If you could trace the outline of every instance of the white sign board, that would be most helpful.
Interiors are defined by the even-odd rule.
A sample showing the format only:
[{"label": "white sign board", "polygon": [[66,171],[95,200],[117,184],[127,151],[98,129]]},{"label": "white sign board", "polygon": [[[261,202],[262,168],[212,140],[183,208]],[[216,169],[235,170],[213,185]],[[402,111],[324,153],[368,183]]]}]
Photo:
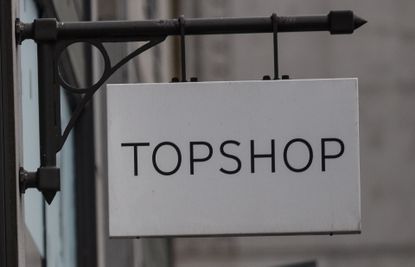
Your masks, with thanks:
[{"label": "white sign board", "polygon": [[324,80],[249,81],[107,85],[107,98],[109,201],[109,228],[111,237],[151,236],[246,235],[332,233],[355,233],[360,231],[360,189],[357,79],[330,79]]}]

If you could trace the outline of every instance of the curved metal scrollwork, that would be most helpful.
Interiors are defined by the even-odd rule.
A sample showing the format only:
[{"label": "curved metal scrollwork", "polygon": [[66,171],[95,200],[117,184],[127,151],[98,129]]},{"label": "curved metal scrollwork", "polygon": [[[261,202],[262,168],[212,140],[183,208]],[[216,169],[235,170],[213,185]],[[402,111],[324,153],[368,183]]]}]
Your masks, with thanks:
[{"label": "curved metal scrollwork", "polygon": [[[149,41],[138,48],[119,61],[119,62],[112,66],[109,56],[102,42],[90,41],[85,42],[95,47],[101,52],[104,60],[104,70],[100,79],[94,84],[88,87],[82,88],[77,88],[67,83],[60,72],[57,69],[59,83],[63,88],[69,92],[77,94],[82,94],[84,95],[81,100],[77,105],[58,143],[57,152],[61,150],[65,142],[80,116],[85,107],[90,101],[95,93],[119,68],[132,59],[140,54],[162,42],[167,38],[165,36],[147,40]],[[63,51],[69,46],[79,41],[72,41],[62,44],[57,50],[57,54],[55,58],[59,58]],[[58,68],[57,64],[55,68]]]}]

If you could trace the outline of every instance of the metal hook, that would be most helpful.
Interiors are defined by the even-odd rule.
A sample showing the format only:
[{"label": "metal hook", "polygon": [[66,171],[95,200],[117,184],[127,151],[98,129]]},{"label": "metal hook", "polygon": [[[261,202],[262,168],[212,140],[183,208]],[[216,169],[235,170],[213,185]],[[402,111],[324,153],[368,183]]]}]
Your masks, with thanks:
[{"label": "metal hook", "polygon": [[181,74],[182,82],[186,82],[186,66],[185,41],[185,20],[184,15],[181,15],[178,20],[179,22],[180,32],[180,36],[181,54]]},{"label": "metal hook", "polygon": [[278,16],[274,12],[271,16],[272,27],[273,31],[273,39],[274,57],[274,79],[277,80],[279,79],[279,72],[278,53]]}]

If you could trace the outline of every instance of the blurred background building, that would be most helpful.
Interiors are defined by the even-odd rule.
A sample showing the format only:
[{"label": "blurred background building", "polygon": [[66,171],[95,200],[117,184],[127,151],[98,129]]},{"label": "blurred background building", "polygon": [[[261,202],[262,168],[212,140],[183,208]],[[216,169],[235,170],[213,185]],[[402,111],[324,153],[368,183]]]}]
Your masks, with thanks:
[{"label": "blurred background building", "polygon": [[[361,168],[362,234],[346,236],[262,237],[211,239],[177,239],[173,242],[177,266],[277,266],[282,263],[310,260],[316,260],[321,267],[415,266],[415,116],[413,110],[415,98],[415,52],[415,20],[412,13],[415,9],[415,2],[406,0],[391,1],[385,0],[314,0],[310,1],[286,0],[258,0],[196,1],[182,0],[180,13],[190,17],[229,16],[263,16],[275,12],[282,15],[319,14],[334,10],[351,9],[369,22],[352,35],[331,36],[327,33],[292,33],[280,34],[280,74],[289,74],[292,79],[315,78],[359,77]],[[193,54],[189,54],[189,75],[198,76],[200,80],[231,80],[260,79],[264,74],[272,75],[272,34],[261,35],[202,37],[193,39]]]},{"label": "blurred background building", "polygon": [[[104,91],[98,93],[73,132],[60,155],[62,174],[62,189],[50,207],[45,204],[40,193],[30,189],[21,197],[17,194],[14,200],[16,230],[15,254],[19,259],[15,266],[93,267],[156,266],[230,266],[234,267],[257,266],[270,267],[299,262],[316,261],[318,267],[384,267],[388,266],[415,267],[415,52],[415,2],[408,0],[308,0],[206,0],[202,1],[182,0],[92,0],[85,1],[33,0],[3,0],[1,13],[2,35],[7,31],[4,20],[19,17],[27,23],[38,17],[57,17],[63,21],[86,20],[134,20],[185,17],[218,17],[269,16],[274,12],[281,16],[294,15],[327,14],[331,10],[351,10],[370,22],[352,35],[332,36],[328,33],[281,33],[279,39],[280,73],[290,75],[291,79],[353,77],[359,77],[361,165],[362,234],[345,236],[301,236],[149,239],[108,239],[107,220],[106,136]],[[260,80],[265,75],[272,75],[273,68],[272,34],[187,37],[187,77],[198,77],[199,81],[230,80]],[[36,45],[29,40],[14,49],[14,39],[8,43],[3,39],[1,56],[5,59],[4,48],[10,47],[14,58],[15,80],[11,81],[16,105],[16,162],[31,171],[39,166]],[[171,36],[167,41],[139,56],[114,75],[108,83],[168,82],[179,74],[177,38]],[[62,61],[62,69],[69,81],[79,85],[91,83],[99,78],[102,68],[100,54],[89,46],[70,46]],[[107,45],[112,60],[120,59],[139,44],[133,43]],[[63,94],[63,123],[67,122],[71,112],[79,99]],[[10,214],[0,209],[0,217]]]}]

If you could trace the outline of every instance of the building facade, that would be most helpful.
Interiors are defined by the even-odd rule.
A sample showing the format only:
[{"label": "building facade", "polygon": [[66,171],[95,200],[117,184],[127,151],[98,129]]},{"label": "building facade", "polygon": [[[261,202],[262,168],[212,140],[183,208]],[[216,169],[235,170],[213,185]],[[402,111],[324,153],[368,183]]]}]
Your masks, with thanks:
[{"label": "building facade", "polygon": [[[60,21],[79,21],[111,19],[130,19],[135,20],[169,16],[170,12],[169,1],[121,1],[106,3],[98,1],[49,1],[23,0],[19,1],[2,1],[1,6],[1,112],[1,136],[0,219],[0,266],[171,266],[170,240],[114,240],[108,238],[107,222],[106,197],[107,192],[105,171],[105,148],[101,146],[106,135],[100,135],[94,138],[95,132],[101,132],[104,126],[100,112],[106,107],[103,103],[103,93],[97,95],[95,101],[87,106],[56,159],[61,170],[61,188],[50,205],[45,202],[41,193],[35,189],[29,189],[24,192],[19,192],[19,175],[20,167],[28,171],[36,171],[40,164],[39,128],[38,73],[37,47],[33,41],[28,40],[19,45],[15,38],[15,21],[17,17],[24,22],[31,22],[38,18],[56,18]],[[60,74],[65,81],[72,86],[81,88],[94,83],[101,73],[102,65],[98,51],[91,44],[77,43],[68,47],[58,60]],[[133,61],[111,77],[111,82],[134,82],[151,81],[156,82],[164,79],[172,68],[170,56],[170,43],[166,44],[150,53]],[[65,128],[81,98],[61,88],[61,129]],[[125,44],[105,44],[111,59],[115,62],[125,56],[141,43]]]},{"label": "building facade", "polygon": [[[413,110],[415,77],[413,73],[415,62],[412,51],[415,44],[412,11],[415,7],[413,1],[347,1],[343,0],[281,1],[251,1],[247,0],[213,1],[183,1],[180,12],[188,17],[213,17],[265,16],[275,12],[282,16],[291,15],[326,14],[331,10],[352,10],[358,15],[368,20],[367,24],[353,34],[338,36],[327,33],[279,33],[279,44],[280,74],[287,74],[293,79],[359,77],[361,177],[362,234],[346,236],[244,237],[213,239],[175,239],[174,246],[177,266],[277,266],[294,262],[316,261],[320,267],[343,266],[415,266],[414,206],[413,189],[415,185],[414,115]],[[199,77],[200,81],[213,80],[259,80],[265,75],[272,75],[273,66],[272,55],[272,34],[219,36],[212,38],[193,38],[193,53],[189,53],[190,75]]]}]

